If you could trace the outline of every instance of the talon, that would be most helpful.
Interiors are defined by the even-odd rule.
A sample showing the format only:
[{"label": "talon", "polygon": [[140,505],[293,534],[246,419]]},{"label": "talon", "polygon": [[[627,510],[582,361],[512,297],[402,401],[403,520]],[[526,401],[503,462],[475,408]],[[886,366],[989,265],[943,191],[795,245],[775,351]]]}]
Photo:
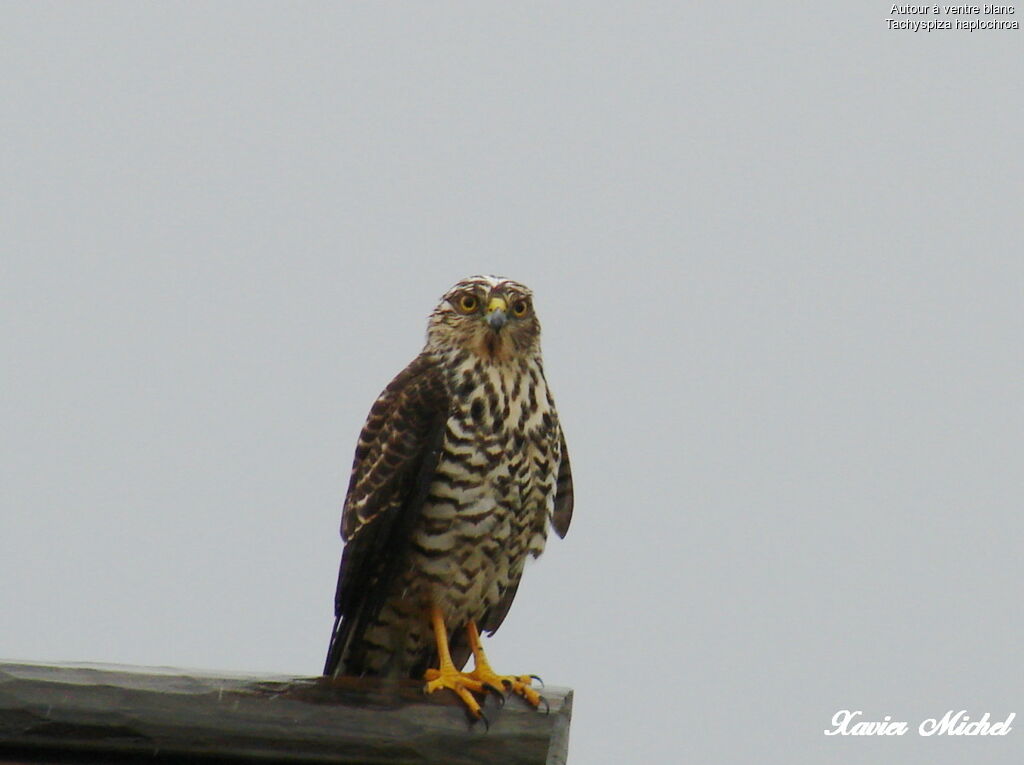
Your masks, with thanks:
[{"label": "talon", "polygon": [[545,688],[544,682],[540,676],[536,675],[529,675],[529,679],[536,680],[540,685],[541,689]]},{"label": "talon", "polygon": [[457,695],[466,707],[469,714],[476,720],[483,719],[489,729],[489,724],[484,716],[481,708],[473,693],[485,693],[486,685],[477,678],[456,669],[451,659],[443,616],[440,610],[435,607],[431,609],[430,614],[439,656],[439,667],[427,669],[424,674],[424,678],[427,682],[424,688],[426,695],[441,689],[451,690]]},{"label": "talon", "polygon": [[545,714],[550,714],[550,705],[546,698],[542,697],[541,695],[540,699],[543,703],[545,708],[544,711]]},{"label": "talon", "polygon": [[532,675],[498,675],[489,665],[480,643],[479,633],[474,622],[470,621],[467,625],[467,634],[469,645],[474,656],[475,666],[469,676],[485,686],[501,684],[509,691],[522,697],[535,708],[539,707],[541,700],[545,701],[531,686],[531,679],[535,678],[543,684],[539,677]]},{"label": "talon", "polygon": [[481,719],[483,715],[481,708],[472,692],[483,692],[483,685],[452,667],[449,672],[444,667],[434,679],[428,681],[425,687],[425,692],[429,694],[441,689],[448,689],[454,692],[463,702],[472,716],[477,719]]},{"label": "talon", "polygon": [[505,698],[505,691],[491,683],[485,681],[483,684],[485,690],[498,698],[503,705]]},{"label": "talon", "polygon": [[[488,697],[494,699],[496,708],[500,711],[506,705],[507,698],[504,694],[495,692],[491,687],[487,687],[486,689],[489,695]],[[486,698],[483,702],[483,706],[486,706]]]}]

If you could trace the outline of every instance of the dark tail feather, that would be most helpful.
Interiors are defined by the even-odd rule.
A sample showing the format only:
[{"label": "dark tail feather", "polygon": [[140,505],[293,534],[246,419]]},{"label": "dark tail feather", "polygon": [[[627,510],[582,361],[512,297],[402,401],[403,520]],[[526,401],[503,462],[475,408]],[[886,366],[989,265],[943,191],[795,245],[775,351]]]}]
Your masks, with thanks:
[{"label": "dark tail feather", "polygon": [[340,614],[335,620],[327,655],[325,666],[323,672],[325,676],[332,677],[343,673],[344,668],[340,666],[346,640],[347,636],[341,633],[350,631],[343,628],[348,625],[343,625]]}]

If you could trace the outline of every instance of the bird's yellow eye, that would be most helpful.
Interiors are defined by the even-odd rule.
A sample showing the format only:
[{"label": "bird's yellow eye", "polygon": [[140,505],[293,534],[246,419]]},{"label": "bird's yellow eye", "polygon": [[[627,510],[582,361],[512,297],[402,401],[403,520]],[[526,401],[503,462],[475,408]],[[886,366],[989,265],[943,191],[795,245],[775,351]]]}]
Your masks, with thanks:
[{"label": "bird's yellow eye", "polygon": [[472,295],[463,295],[458,301],[458,308],[464,313],[470,313],[475,311],[479,305],[478,299]]},{"label": "bird's yellow eye", "polygon": [[526,315],[528,308],[527,303],[522,300],[518,300],[512,303],[511,309],[513,315],[520,318]]}]

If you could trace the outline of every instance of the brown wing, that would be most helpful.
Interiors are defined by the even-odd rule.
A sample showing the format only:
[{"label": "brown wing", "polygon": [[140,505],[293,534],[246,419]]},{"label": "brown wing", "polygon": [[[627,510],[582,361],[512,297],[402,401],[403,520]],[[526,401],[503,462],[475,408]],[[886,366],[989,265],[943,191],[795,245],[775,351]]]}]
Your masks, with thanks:
[{"label": "brown wing", "polygon": [[560,432],[560,462],[556,486],[556,493],[551,521],[553,527],[560,538],[564,538],[569,528],[572,516],[574,500],[572,477],[569,457],[564,435],[564,432]]},{"label": "brown wing", "polygon": [[414,519],[422,505],[437,464],[440,444],[449,410],[449,401],[442,373],[430,357],[421,355],[395,378],[374,403],[359,438],[341,522],[341,534],[345,542],[335,600],[335,623],[324,672],[330,676],[359,670],[346,665],[346,648],[357,639],[382,606],[388,585],[402,559]]}]

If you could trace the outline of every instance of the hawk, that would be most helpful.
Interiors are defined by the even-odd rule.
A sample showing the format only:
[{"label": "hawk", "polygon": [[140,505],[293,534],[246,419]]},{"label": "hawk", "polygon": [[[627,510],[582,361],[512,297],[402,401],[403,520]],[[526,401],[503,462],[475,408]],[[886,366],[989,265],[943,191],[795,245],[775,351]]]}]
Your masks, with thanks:
[{"label": "hawk", "polygon": [[[544,377],[540,346],[540,324],[534,312],[531,290],[512,279],[475,275],[456,284],[445,294],[429,318],[425,348],[377,397],[359,437],[341,522],[343,549],[335,601],[335,621],[324,672],[329,678],[344,675],[424,678],[428,694],[445,687],[457,693],[475,719],[483,716],[474,693],[506,688],[538,707],[541,700],[527,675],[499,675],[491,668],[481,647],[480,632],[495,633],[507,615],[528,558],[542,554],[549,524],[564,538],[573,510],[573,488],[568,454],[551,393]],[[472,654],[474,670],[461,671]]]}]

